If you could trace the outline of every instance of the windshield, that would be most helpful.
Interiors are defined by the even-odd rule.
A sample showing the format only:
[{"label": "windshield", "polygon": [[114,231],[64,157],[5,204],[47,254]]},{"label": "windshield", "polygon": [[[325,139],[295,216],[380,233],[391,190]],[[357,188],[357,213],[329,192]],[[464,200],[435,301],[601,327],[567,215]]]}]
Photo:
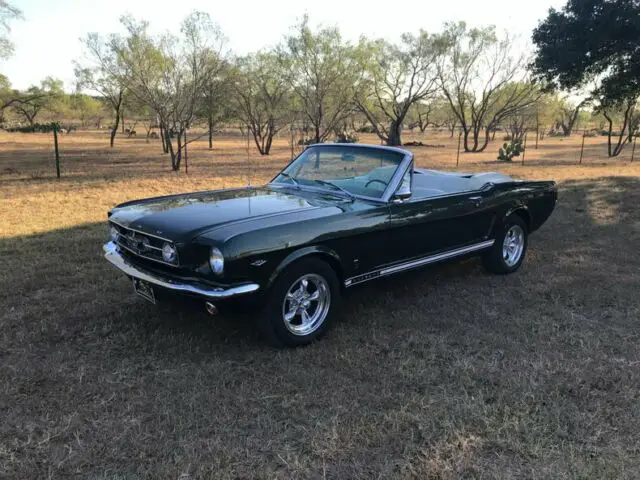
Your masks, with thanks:
[{"label": "windshield", "polygon": [[402,153],[378,148],[353,147],[345,146],[327,146],[310,146],[280,174],[274,179],[275,183],[317,187],[333,191],[337,194],[354,195],[376,198],[381,198],[393,176],[404,157]]}]

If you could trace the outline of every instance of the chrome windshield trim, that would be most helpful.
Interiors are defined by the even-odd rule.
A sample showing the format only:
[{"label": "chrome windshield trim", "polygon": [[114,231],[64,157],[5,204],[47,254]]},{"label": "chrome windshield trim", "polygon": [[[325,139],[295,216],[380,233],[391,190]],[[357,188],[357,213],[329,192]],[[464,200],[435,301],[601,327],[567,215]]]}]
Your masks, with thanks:
[{"label": "chrome windshield trim", "polygon": [[[369,149],[385,150],[403,154],[403,158],[398,165],[395,171],[381,197],[372,197],[364,196],[352,193],[355,198],[382,203],[388,203],[400,184],[407,169],[411,164],[413,160],[413,154],[411,151],[395,147],[376,145],[352,143],[321,143],[308,145],[303,151],[294,158],[272,178],[268,185],[289,185],[294,188],[299,187],[299,184],[285,184],[274,180],[304,153],[309,149],[317,146],[322,147],[340,148],[343,147]],[[323,191],[331,192],[332,190],[328,188],[326,189],[316,189]]]},{"label": "chrome windshield trim", "polygon": [[104,255],[106,260],[128,276],[136,278],[157,286],[181,293],[199,295],[208,299],[219,300],[226,299],[258,291],[260,287],[258,284],[252,283],[229,288],[225,289],[220,287],[211,287],[199,284],[184,283],[165,278],[161,278],[154,274],[145,271],[127,261],[119,252],[116,244],[110,241],[103,246]]},{"label": "chrome windshield trim", "polygon": [[437,254],[424,257],[379,269],[349,278],[344,281],[345,288],[374,279],[430,264],[439,262],[451,258],[487,248],[491,247],[496,242],[492,239],[464,247],[459,248]]}]

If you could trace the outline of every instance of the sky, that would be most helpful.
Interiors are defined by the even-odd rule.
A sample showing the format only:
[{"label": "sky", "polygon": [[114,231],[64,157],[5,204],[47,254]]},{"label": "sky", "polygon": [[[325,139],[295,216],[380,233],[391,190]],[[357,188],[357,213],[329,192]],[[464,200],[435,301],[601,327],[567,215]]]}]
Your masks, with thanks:
[{"label": "sky", "polygon": [[521,2],[510,0],[405,0],[401,2],[385,0],[328,0],[314,1],[292,0],[192,0],[167,1],[159,0],[8,0],[23,11],[24,20],[13,22],[10,37],[16,47],[13,57],[0,63],[0,72],[8,77],[14,88],[24,89],[48,76],[63,80],[68,91],[74,89],[73,60],[82,58],[83,52],[80,40],[90,32],[108,33],[121,32],[119,17],[126,13],[149,22],[154,32],[171,31],[178,33],[181,21],[190,11],[197,10],[207,12],[221,28],[228,40],[228,45],[234,53],[243,54],[276,44],[304,14],[308,14],[312,25],[338,26],[346,40],[355,41],[362,35],[397,40],[402,32],[416,32],[421,28],[431,32],[439,31],[444,22],[464,20],[471,26],[494,25],[525,40],[529,38],[532,30],[551,7],[560,8],[566,0],[546,0]]}]

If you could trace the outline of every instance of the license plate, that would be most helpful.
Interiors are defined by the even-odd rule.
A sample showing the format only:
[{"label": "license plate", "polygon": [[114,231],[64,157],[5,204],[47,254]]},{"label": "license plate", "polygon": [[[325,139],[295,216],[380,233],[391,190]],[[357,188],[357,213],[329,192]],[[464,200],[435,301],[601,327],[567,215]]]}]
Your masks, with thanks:
[{"label": "license plate", "polygon": [[134,292],[138,295],[154,304],[156,304],[155,294],[152,286],[148,283],[140,279],[134,278],[133,281]]}]

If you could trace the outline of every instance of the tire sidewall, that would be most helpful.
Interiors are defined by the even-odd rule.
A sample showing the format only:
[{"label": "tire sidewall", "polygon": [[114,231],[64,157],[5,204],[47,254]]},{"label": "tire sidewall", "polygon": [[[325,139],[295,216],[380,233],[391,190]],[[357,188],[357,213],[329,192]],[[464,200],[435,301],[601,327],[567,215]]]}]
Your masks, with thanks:
[{"label": "tire sidewall", "polygon": [[[288,267],[280,274],[267,294],[266,304],[258,319],[260,330],[267,341],[274,346],[281,347],[293,347],[305,345],[311,343],[325,334],[338,308],[340,297],[340,287],[338,279],[333,269],[325,262],[319,259],[311,257],[298,260]],[[305,274],[315,274],[324,278],[330,290],[330,305],[326,317],[320,326],[308,335],[296,335],[289,331],[282,314],[282,307],[285,296],[292,284]]]},{"label": "tire sidewall", "polygon": [[[518,214],[511,214],[502,222],[495,238],[495,243],[491,251],[490,258],[487,258],[487,262],[491,269],[499,273],[509,274],[519,269],[524,261],[528,247],[528,229],[523,219]],[[520,226],[524,233],[524,243],[521,255],[517,263],[512,266],[507,265],[503,257],[503,246],[506,235],[510,228],[515,225]]]}]

